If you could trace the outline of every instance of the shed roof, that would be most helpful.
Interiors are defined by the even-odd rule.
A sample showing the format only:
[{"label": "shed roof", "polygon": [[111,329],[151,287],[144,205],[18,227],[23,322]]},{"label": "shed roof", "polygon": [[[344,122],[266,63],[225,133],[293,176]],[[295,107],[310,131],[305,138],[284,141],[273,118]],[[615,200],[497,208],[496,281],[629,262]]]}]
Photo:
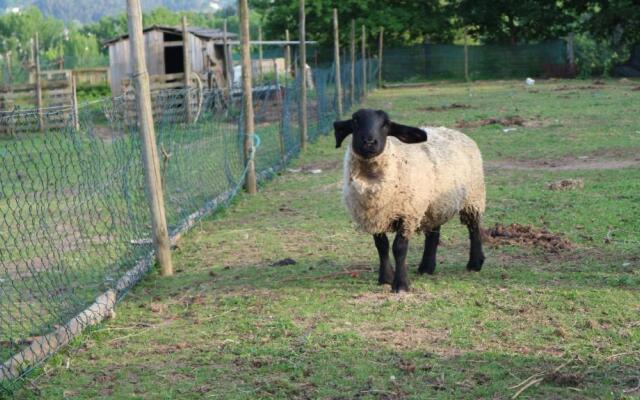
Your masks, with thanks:
[{"label": "shed roof", "polygon": [[[212,40],[222,40],[224,37],[224,33],[221,29],[194,27],[188,27],[188,31],[192,34],[201,38]],[[152,25],[143,30],[144,33],[154,30],[165,32],[178,35],[182,35],[182,30],[180,27],[176,27],[159,25]],[[129,33],[110,39],[104,42],[105,46],[129,38]],[[227,38],[230,40],[236,39],[239,35],[227,32]]]}]

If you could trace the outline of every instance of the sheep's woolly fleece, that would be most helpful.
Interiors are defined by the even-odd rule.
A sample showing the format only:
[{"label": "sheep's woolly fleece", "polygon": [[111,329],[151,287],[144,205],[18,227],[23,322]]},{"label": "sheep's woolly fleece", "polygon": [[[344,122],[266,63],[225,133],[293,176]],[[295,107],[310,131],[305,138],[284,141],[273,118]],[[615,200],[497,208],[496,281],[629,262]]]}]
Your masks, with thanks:
[{"label": "sheep's woolly fleece", "polygon": [[359,229],[372,234],[399,231],[408,238],[416,231],[428,231],[447,222],[459,212],[478,219],[485,211],[485,189],[482,156],[475,142],[463,133],[443,127],[421,127],[427,132],[428,141],[418,144],[404,144],[394,137],[389,137],[383,153],[371,159],[364,159],[354,153],[350,144],[344,159],[344,175],[343,198],[346,207]]}]

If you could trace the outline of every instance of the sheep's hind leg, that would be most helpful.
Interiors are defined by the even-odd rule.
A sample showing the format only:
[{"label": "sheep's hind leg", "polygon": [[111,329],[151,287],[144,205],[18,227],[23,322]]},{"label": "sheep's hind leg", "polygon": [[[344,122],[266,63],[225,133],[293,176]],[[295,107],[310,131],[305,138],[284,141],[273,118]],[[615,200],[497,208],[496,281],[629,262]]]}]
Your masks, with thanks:
[{"label": "sheep's hind leg", "polygon": [[386,234],[382,233],[373,235],[375,244],[377,249],[380,261],[379,272],[379,277],[378,282],[380,285],[393,283],[393,270],[390,262],[389,255],[389,241]]},{"label": "sheep's hind leg", "polygon": [[440,236],[440,226],[438,226],[433,229],[425,233],[426,238],[425,243],[423,256],[419,266],[418,273],[421,274],[427,274],[431,275],[434,273],[436,266],[436,254]]},{"label": "sheep's hind leg", "polygon": [[395,293],[402,291],[409,291],[409,282],[406,263],[406,256],[407,256],[409,240],[399,231],[396,236],[393,245],[393,252],[396,263],[396,266],[394,278],[392,285],[392,289]]},{"label": "sheep's hind leg", "polygon": [[467,266],[467,270],[474,271],[481,271],[485,258],[482,247],[482,245],[479,216],[477,214],[461,212],[461,220],[467,227],[469,232],[470,246],[470,254]]}]

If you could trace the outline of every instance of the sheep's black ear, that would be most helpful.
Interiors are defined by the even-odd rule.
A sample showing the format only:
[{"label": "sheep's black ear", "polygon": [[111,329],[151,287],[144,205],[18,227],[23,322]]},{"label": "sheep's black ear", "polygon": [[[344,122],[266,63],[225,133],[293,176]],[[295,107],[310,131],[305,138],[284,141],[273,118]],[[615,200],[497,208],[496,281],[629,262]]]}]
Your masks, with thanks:
[{"label": "sheep's black ear", "polygon": [[405,143],[421,143],[427,141],[427,134],[424,130],[417,128],[390,122],[389,127],[389,135],[397,137],[400,140]]},{"label": "sheep's black ear", "polygon": [[343,141],[348,135],[353,133],[353,124],[352,120],[346,120],[342,121],[335,121],[333,125],[334,125],[336,144],[336,148],[340,147]]}]

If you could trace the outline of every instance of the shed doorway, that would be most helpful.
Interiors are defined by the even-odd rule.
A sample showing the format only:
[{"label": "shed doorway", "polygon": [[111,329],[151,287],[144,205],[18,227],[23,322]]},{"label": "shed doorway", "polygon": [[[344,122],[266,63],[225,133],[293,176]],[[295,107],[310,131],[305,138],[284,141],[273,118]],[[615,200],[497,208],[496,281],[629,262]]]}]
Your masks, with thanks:
[{"label": "shed doorway", "polygon": [[164,48],[165,74],[184,73],[183,56],[183,46],[173,46]]}]

